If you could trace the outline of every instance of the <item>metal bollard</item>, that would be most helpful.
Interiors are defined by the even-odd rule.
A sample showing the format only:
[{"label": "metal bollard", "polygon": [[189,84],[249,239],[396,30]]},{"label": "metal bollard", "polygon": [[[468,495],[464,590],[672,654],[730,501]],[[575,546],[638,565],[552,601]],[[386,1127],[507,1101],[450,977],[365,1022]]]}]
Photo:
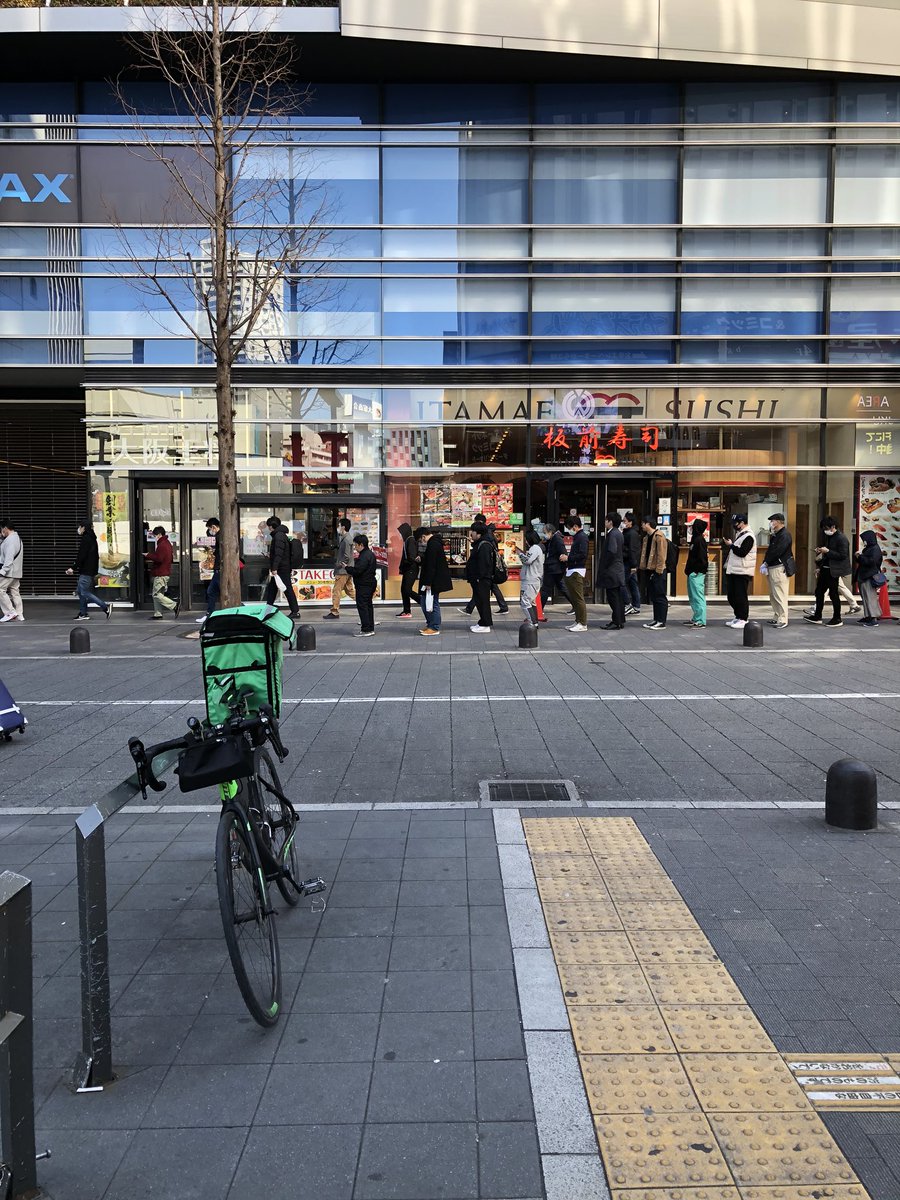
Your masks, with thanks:
[{"label": "metal bollard", "polygon": [[90,635],[88,629],[82,625],[71,628],[69,639],[69,649],[71,654],[86,653],[90,653]]},{"label": "metal bollard", "polygon": [[0,875],[0,1158],[11,1169],[15,1198],[36,1195],[37,1189],[34,1116],[33,1065],[33,1004],[31,902],[31,881],[8,870]]},{"label": "metal bollard", "polygon": [[308,652],[315,651],[316,647],[316,634],[315,629],[312,625],[306,624],[298,627],[296,631],[296,641],[295,643],[297,652]]},{"label": "metal bollard", "polygon": [[73,1073],[73,1087],[101,1086],[113,1080],[110,999],[108,929],[104,816],[97,805],[91,805],[76,819],[76,851],[81,949],[82,1051],[77,1057]]},{"label": "metal bollard", "polygon": [[828,825],[849,830],[863,831],[877,829],[877,778],[874,770],[867,764],[852,758],[845,758],[834,763],[829,767],[826,780],[825,819]]},{"label": "metal bollard", "polygon": [[532,649],[538,647],[538,630],[529,620],[525,620],[519,627],[518,636],[518,647],[524,649]]},{"label": "metal bollard", "polygon": [[743,630],[743,643],[744,647],[763,647],[763,627],[760,622],[753,620],[748,620]]}]

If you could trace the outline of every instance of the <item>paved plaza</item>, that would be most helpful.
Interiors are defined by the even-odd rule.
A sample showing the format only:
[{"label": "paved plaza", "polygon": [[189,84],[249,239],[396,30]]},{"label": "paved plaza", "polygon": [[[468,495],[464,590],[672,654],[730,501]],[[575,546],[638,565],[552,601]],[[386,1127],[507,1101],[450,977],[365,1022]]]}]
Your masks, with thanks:
[{"label": "paved plaza", "polygon": [[[310,900],[278,914],[285,982],[283,1018],[273,1031],[256,1028],[243,1006],[227,960],[213,879],[214,796],[170,790],[113,816],[107,832],[115,1084],[76,1096],[68,1084],[81,1037],[73,814],[128,774],[127,736],[170,737],[202,710],[197,647],[175,623],[154,626],[134,616],[92,625],[92,655],[67,655],[68,623],[52,615],[3,632],[3,678],[31,720],[26,735],[0,747],[0,864],[33,880],[37,1147],[51,1150],[38,1175],[51,1200],[316,1196],[328,1200],[809,1200],[895,1200],[900,1193],[898,1110],[887,1100],[822,1101],[804,1077],[896,1079],[900,1065],[900,727],[897,625],[829,631],[795,625],[754,651],[724,627],[575,635],[544,626],[538,654],[516,649],[517,620],[480,639],[451,619],[439,642],[390,627],[361,645],[350,620],[319,634],[317,653],[286,660],[286,788],[301,808],[302,871],[329,880],[324,913]],[[850,753],[875,767],[883,809],[876,833],[833,831],[822,822],[824,775],[829,763]],[[484,807],[480,781],[572,779],[581,803],[547,808]],[[755,1169],[745,1166],[747,1139],[763,1137]]]}]

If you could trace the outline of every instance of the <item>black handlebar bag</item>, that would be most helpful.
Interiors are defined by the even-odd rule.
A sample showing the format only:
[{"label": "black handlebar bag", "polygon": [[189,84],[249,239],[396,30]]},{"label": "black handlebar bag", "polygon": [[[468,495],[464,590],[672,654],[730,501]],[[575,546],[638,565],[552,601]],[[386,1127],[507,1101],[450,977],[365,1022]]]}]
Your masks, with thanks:
[{"label": "black handlebar bag", "polygon": [[210,725],[220,725],[232,715],[226,702],[227,690],[220,687],[223,677],[233,676],[237,691],[249,689],[248,712],[254,714],[264,702],[271,706],[277,718],[280,714],[284,644],[292,645],[293,623],[287,615],[271,605],[258,604],[217,611],[207,617],[201,628],[200,637],[207,714]]},{"label": "black handlebar bag", "polygon": [[179,756],[175,772],[179,778],[179,787],[182,792],[189,792],[248,777],[253,773],[253,750],[247,739],[240,735],[222,734],[221,736],[206,738],[186,748]]}]

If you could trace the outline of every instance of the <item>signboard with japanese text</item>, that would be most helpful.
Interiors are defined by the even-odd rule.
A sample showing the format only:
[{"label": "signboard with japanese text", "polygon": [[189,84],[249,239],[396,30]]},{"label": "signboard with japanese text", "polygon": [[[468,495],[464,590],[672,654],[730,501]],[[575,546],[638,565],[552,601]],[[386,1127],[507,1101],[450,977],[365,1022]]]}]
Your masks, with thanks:
[{"label": "signboard with japanese text", "polygon": [[829,388],[827,394],[827,417],[838,418],[843,417],[865,420],[898,418],[900,414],[900,389],[890,388],[843,389]]},{"label": "signboard with japanese text", "polygon": [[582,424],[554,424],[538,427],[535,445],[535,461],[542,465],[612,468],[627,464],[646,465],[648,455],[667,448],[665,444],[667,431],[654,424],[629,425],[620,422],[610,425]]},{"label": "signboard with japanese text", "polygon": [[858,468],[871,469],[900,466],[900,425],[856,425],[855,464]]},{"label": "signboard with japanese text", "polygon": [[165,467],[194,469],[214,467],[217,461],[216,424],[192,425],[177,424],[148,426],[110,425],[87,427],[87,466],[92,469]]}]

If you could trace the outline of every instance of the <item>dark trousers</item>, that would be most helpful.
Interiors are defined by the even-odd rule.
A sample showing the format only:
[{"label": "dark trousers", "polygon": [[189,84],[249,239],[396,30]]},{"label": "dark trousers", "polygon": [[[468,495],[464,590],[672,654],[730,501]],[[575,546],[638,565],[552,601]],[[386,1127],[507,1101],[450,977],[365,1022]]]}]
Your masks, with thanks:
[{"label": "dark trousers", "polygon": [[632,573],[630,569],[626,568],[626,578],[625,589],[626,601],[633,607],[639,611],[641,607],[641,597],[639,581],[637,573]]},{"label": "dark trousers", "polygon": [[473,584],[474,600],[477,607],[479,618],[478,623],[482,626],[492,626],[492,616],[490,603],[492,586],[489,580],[480,580]]},{"label": "dark trousers", "polygon": [[207,586],[206,593],[206,597],[207,615],[211,614],[218,606],[220,598],[220,574],[218,569],[215,569]]},{"label": "dark trousers", "polygon": [[736,619],[746,621],[749,617],[749,611],[748,590],[751,576],[745,575],[725,573],[726,587],[726,596],[729,604],[732,608]]},{"label": "dark trousers", "polygon": [[357,584],[356,591],[356,605],[361,625],[361,632],[373,632],[375,627],[374,618],[374,607],[373,603],[374,591],[362,591]]},{"label": "dark trousers", "polygon": [[620,625],[625,623],[625,586],[619,586],[606,589],[606,597],[611,609],[611,619],[613,623]]},{"label": "dark trousers", "polygon": [[401,593],[402,609],[403,613],[411,614],[411,608],[414,597],[415,585],[418,578],[418,567],[412,567],[403,571],[401,578]]},{"label": "dark trousers", "polygon": [[832,575],[829,567],[825,567],[818,570],[815,591],[815,616],[822,617],[826,593],[831,601],[833,612],[833,617],[838,620],[841,616],[841,608],[839,588],[840,578]]},{"label": "dark trousers", "polygon": [[666,573],[658,574],[654,572],[649,572],[648,585],[648,597],[652,606],[654,622],[665,624],[667,620],[668,606],[668,598],[666,592]]},{"label": "dark trousers", "polygon": [[552,601],[556,590],[560,591],[564,599],[572,606],[572,600],[565,582],[565,576],[562,574],[553,574],[545,573],[543,579],[541,591],[541,600],[544,605]]},{"label": "dark trousers", "polygon": [[[491,584],[489,581],[484,581],[488,588],[488,611],[490,611],[490,596],[492,595],[496,600],[501,611],[508,608],[507,602],[498,585]],[[478,605],[478,583],[472,582],[470,585],[472,589],[472,597],[465,607],[468,613],[472,613]],[[480,622],[483,624],[490,624],[493,622]]]},{"label": "dark trousers", "polygon": [[[291,615],[295,617],[299,616],[299,607],[293,587],[290,568],[279,568],[277,574],[285,585],[285,595]],[[274,580],[270,576],[265,593],[265,603],[274,604],[277,597],[277,586]]]}]

